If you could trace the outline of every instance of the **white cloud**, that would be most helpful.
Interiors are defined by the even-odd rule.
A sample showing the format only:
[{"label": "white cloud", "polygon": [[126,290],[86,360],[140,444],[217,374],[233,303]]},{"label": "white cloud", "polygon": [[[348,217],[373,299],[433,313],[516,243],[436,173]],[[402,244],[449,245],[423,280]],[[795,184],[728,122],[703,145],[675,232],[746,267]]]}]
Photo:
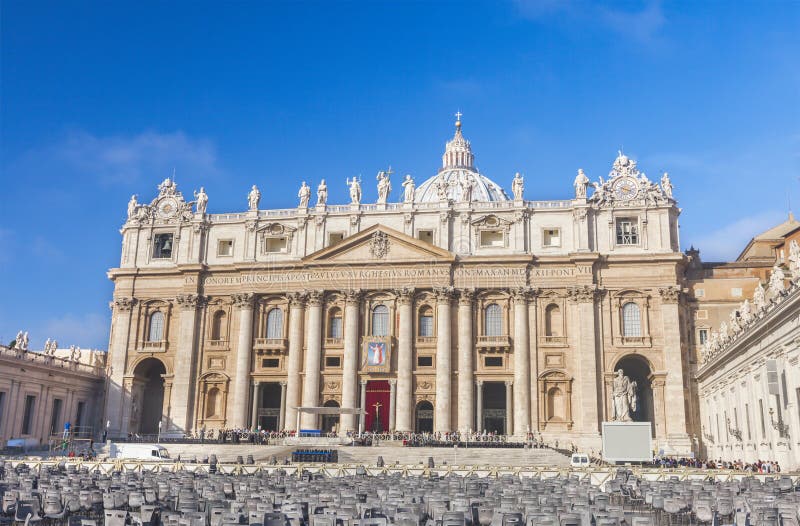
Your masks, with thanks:
[{"label": "white cloud", "polygon": [[744,217],[710,232],[706,232],[699,236],[688,240],[687,246],[691,245],[701,250],[701,257],[704,262],[719,261],[732,261],[739,255],[746,245],[754,236],[775,226],[786,220],[785,212],[772,209]]},{"label": "white cloud", "polygon": [[42,340],[31,343],[40,349],[47,338],[53,338],[57,340],[60,348],[76,345],[82,348],[97,348],[103,350],[107,349],[110,326],[110,315],[104,316],[98,313],[89,313],[80,315],[69,314],[44,321],[39,329],[30,333]]}]

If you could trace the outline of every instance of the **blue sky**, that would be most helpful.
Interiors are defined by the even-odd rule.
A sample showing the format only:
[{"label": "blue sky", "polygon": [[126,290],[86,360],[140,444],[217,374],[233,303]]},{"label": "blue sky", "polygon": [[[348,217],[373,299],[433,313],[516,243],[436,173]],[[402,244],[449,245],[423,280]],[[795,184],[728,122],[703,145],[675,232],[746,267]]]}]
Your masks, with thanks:
[{"label": "blue sky", "polygon": [[[120,261],[120,228],[131,193],[149,202],[158,183],[174,171],[185,195],[204,184],[209,196],[209,212],[243,211],[249,186],[257,183],[263,192],[262,207],[293,207],[299,181],[328,180],[331,202],[346,202],[345,177],[369,176],[391,164],[397,174],[411,173],[420,182],[436,172],[445,141],[452,135],[453,112],[460,110],[481,171],[508,189],[515,170],[526,175],[526,199],[569,198],[576,169],[582,167],[593,180],[606,175],[619,147],[653,178],[669,170],[680,205],[682,246],[699,246],[706,260],[734,258],[750,236],[784,219],[790,200],[800,209],[800,2],[629,2],[610,4],[562,1],[422,2],[47,2],[7,0],[0,3],[0,175],[3,193],[0,215],[0,338],[7,343],[20,327],[29,330],[34,348],[53,336],[63,345],[107,348],[111,286],[104,273]],[[375,200],[375,188],[367,185],[364,200]]]}]

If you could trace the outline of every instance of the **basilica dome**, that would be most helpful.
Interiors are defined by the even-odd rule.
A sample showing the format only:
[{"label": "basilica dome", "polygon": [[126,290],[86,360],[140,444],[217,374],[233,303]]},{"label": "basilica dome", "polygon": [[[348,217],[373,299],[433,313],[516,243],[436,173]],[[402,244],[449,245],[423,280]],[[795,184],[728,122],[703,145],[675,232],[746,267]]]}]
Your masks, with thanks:
[{"label": "basilica dome", "polygon": [[460,115],[456,114],[459,118],[455,124],[456,128],[454,137],[447,142],[445,152],[442,158],[442,167],[437,174],[418,186],[415,192],[415,202],[439,202],[443,200],[441,194],[446,193],[447,199],[454,201],[462,201],[463,192],[465,183],[471,186],[471,201],[510,201],[509,197],[499,185],[478,172],[474,165],[474,156],[471,150],[470,142],[462,136]]}]

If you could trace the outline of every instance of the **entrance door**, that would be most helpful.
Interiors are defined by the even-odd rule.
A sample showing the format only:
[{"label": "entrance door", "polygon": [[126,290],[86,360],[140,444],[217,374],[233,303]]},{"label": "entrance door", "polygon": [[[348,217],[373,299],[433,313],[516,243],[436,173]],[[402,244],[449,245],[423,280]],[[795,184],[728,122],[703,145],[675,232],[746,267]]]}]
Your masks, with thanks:
[{"label": "entrance door", "polygon": [[421,401],[416,405],[415,432],[418,433],[433,433],[433,427],[434,409],[432,404],[427,401]]},{"label": "entrance door", "polygon": [[483,385],[483,428],[488,432],[502,435],[506,433],[506,386],[504,382],[485,382]]},{"label": "entrance door", "polygon": [[[329,433],[338,430],[339,419],[339,415],[335,414],[326,414],[322,416],[322,427],[321,429],[323,433]],[[329,400],[325,402],[323,407],[340,408],[339,404],[334,400]]]},{"label": "entrance door", "polygon": [[367,382],[366,387],[365,409],[366,413],[365,424],[365,431],[380,433],[387,431],[389,427],[390,386],[388,380],[372,380]]},{"label": "entrance door", "polygon": [[260,385],[259,407],[257,412],[258,418],[258,425],[262,430],[271,431],[279,431],[280,412],[281,400],[281,388],[279,383],[271,382]]},{"label": "entrance door", "polygon": [[164,397],[164,384],[163,375],[167,373],[164,364],[156,358],[147,358],[138,364],[134,371],[134,383],[139,389],[134,389],[132,413],[132,420],[138,419],[138,433],[143,434],[157,434],[159,430],[158,425],[162,420]]}]

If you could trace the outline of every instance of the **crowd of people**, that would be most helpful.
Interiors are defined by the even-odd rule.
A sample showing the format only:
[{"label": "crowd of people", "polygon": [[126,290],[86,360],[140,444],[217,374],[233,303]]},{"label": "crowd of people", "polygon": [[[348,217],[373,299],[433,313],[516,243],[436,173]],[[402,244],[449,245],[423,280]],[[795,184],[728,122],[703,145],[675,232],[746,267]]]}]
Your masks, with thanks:
[{"label": "crowd of people", "polygon": [[780,473],[781,469],[779,463],[775,461],[766,461],[760,460],[750,463],[739,460],[735,461],[731,461],[685,458],[661,457],[654,457],[653,465],[664,468],[680,468],[685,467],[689,468],[710,469],[723,469],[741,471],[750,473],[767,474]]}]

